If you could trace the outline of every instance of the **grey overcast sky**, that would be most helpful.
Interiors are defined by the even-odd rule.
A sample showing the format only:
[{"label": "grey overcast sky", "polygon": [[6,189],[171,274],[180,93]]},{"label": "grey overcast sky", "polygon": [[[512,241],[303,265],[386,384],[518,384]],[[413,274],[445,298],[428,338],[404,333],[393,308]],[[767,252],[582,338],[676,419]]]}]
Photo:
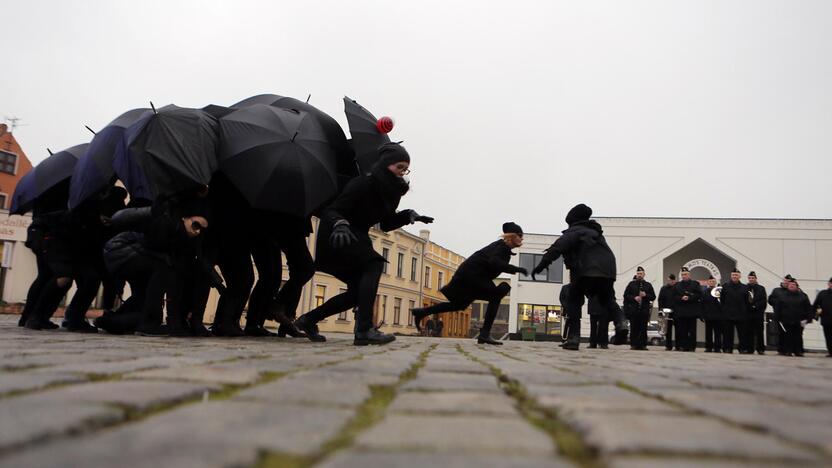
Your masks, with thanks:
[{"label": "grey overcast sky", "polygon": [[85,124],[97,129],[125,110],[153,103],[200,107],[210,103],[228,105],[253,94],[270,93],[306,98],[346,126],[341,98],[347,94],[378,115],[392,115],[398,124],[391,137],[403,140],[412,157],[412,189],[401,205],[436,217],[432,239],[466,256],[496,237],[503,221],[515,220],[528,232],[557,232],[564,228],[564,213],[577,202],[588,203],[598,216],[747,217],[831,218],[832,209],[832,0],[481,1],[230,1],[2,0],[3,68],[0,78],[0,114],[24,119],[15,134],[34,163],[53,150],[90,140]]}]

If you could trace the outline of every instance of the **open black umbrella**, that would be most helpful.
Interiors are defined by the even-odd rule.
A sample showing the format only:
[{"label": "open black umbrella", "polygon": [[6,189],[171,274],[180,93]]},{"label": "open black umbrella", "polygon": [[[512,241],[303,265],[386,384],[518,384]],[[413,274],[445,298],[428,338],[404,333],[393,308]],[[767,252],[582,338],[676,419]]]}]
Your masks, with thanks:
[{"label": "open black umbrella", "polygon": [[139,108],[125,112],[111,122],[94,136],[86,152],[75,167],[70,185],[69,200],[69,209],[75,209],[83,202],[113,183],[115,172],[113,164],[117,154],[126,152],[125,130],[151,110],[146,108]]},{"label": "open black umbrella", "polygon": [[306,217],[337,194],[338,188],[336,153],[332,150],[324,130],[312,114],[296,109],[287,109],[261,104],[255,104],[236,111],[220,119],[220,168],[254,208]]},{"label": "open black umbrella", "polygon": [[33,169],[20,179],[13,194],[10,214],[23,214],[32,209],[35,200],[50,189],[70,178],[78,161],[88,148],[89,144],[77,145],[51,155],[33,168]]},{"label": "open black umbrella", "polygon": [[379,131],[378,124],[378,120],[373,114],[353,100],[345,96],[344,101],[346,114],[351,136],[350,142],[355,154],[355,158],[361,171],[365,173],[370,171],[373,165],[378,159],[378,148],[385,143],[391,142],[386,133]]},{"label": "open black umbrella", "polygon": [[203,109],[184,108],[173,105],[169,105],[144,115],[127,129],[127,151],[116,156],[114,167],[117,175],[134,198],[142,198],[150,200],[208,184],[219,163],[217,154],[218,140],[218,120]]},{"label": "open black umbrella", "polygon": [[335,152],[338,159],[338,165],[336,169],[341,177],[348,180],[358,174],[354,153],[348,142],[343,130],[336,120],[326,113],[307,103],[294,98],[270,94],[261,94],[243,100],[233,105],[233,108],[242,108],[256,104],[262,104],[303,111],[312,115],[322,127],[328,142]]}]

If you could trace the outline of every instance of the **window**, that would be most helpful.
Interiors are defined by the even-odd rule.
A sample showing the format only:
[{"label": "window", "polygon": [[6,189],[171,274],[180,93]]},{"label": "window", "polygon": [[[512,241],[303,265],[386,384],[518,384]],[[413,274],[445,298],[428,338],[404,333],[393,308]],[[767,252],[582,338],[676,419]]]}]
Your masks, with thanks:
[{"label": "window", "polygon": [[[561,307],[548,305],[526,304],[518,304],[518,323],[520,328],[535,327],[537,333],[553,335],[557,335],[561,334]],[[501,315],[498,311],[498,320]]]},{"label": "window", "polygon": [[397,277],[402,278],[403,278],[403,274],[404,258],[405,257],[404,253],[398,253],[397,273]]},{"label": "window", "polygon": [[5,209],[7,208],[6,204],[7,200],[7,195],[5,194],[0,194],[0,209]]},{"label": "window", "polygon": [[438,282],[437,288],[440,289],[444,286],[444,272],[440,271],[437,273],[438,277]]},{"label": "window", "polygon": [[388,273],[389,257],[389,249],[387,248],[382,248],[382,257],[384,258],[383,269],[383,273],[386,274]]},{"label": "window", "polygon": [[[563,283],[563,259],[560,258],[550,265],[548,269],[539,275],[536,275],[535,282]],[[536,265],[540,263],[542,256],[541,254],[533,254],[521,253],[519,256],[519,265],[531,272]],[[524,281],[533,281],[530,275],[526,276],[519,274],[519,280]]]},{"label": "window", "polygon": [[401,321],[401,312],[402,298],[394,298],[393,325],[400,325]]},{"label": "window", "polygon": [[386,323],[386,319],[387,301],[388,297],[387,295],[383,295],[381,305],[380,324],[382,324]]},{"label": "window", "polygon": [[427,266],[425,268],[425,276],[424,283],[425,287],[430,288],[431,288],[431,267]]},{"label": "window", "polygon": [[315,285],[315,307],[319,307],[325,302],[326,290],[326,286],[322,285]]},{"label": "window", "polygon": [[412,257],[411,260],[411,270],[410,277],[411,281],[417,281],[417,277],[418,261],[416,257]]},{"label": "window", "polygon": [[17,155],[8,151],[0,150],[0,172],[2,172],[14,175],[15,173],[17,162]]},{"label": "window", "polygon": [[[338,320],[344,321],[348,321],[349,320],[348,315],[347,316],[348,312],[346,310],[339,313]],[[339,289],[339,294],[342,294],[346,292],[346,289],[342,288]]]},{"label": "window", "polygon": [[408,318],[408,325],[413,327],[414,323],[412,311],[415,307],[415,301],[411,300],[409,301]]}]

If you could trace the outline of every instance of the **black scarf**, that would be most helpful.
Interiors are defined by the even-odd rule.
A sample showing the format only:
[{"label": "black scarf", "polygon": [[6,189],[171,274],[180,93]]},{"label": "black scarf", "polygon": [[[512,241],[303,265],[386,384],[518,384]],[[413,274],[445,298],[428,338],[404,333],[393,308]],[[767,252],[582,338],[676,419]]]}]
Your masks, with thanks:
[{"label": "black scarf", "polygon": [[371,171],[371,175],[377,182],[386,204],[389,201],[395,201],[396,205],[400,198],[408,192],[409,188],[409,184],[404,178],[396,176],[387,167],[380,164],[375,164]]}]

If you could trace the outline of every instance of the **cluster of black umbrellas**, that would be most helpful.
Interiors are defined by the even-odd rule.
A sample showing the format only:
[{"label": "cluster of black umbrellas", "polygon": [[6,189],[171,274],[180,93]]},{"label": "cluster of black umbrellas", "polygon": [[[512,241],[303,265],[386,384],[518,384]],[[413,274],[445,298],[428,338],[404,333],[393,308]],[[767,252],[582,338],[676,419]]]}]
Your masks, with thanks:
[{"label": "cluster of black umbrellas", "polygon": [[348,140],[335,119],[308,103],[289,97],[264,94],[248,98],[228,107],[210,105],[201,109],[167,106],[135,109],[125,112],[96,133],[89,144],[78,145],[50,155],[21,179],[12,198],[11,214],[22,214],[31,210],[37,199],[51,190],[67,190],[68,209],[75,209],[120,180],[132,198],[151,201],[183,191],[208,185],[216,172],[222,172],[254,208],[306,217],[334,197],[347,180],[369,170],[377,158],[377,148],[388,140],[389,118],[378,119],[352,99],[344,98],[345,110],[352,139]]}]

